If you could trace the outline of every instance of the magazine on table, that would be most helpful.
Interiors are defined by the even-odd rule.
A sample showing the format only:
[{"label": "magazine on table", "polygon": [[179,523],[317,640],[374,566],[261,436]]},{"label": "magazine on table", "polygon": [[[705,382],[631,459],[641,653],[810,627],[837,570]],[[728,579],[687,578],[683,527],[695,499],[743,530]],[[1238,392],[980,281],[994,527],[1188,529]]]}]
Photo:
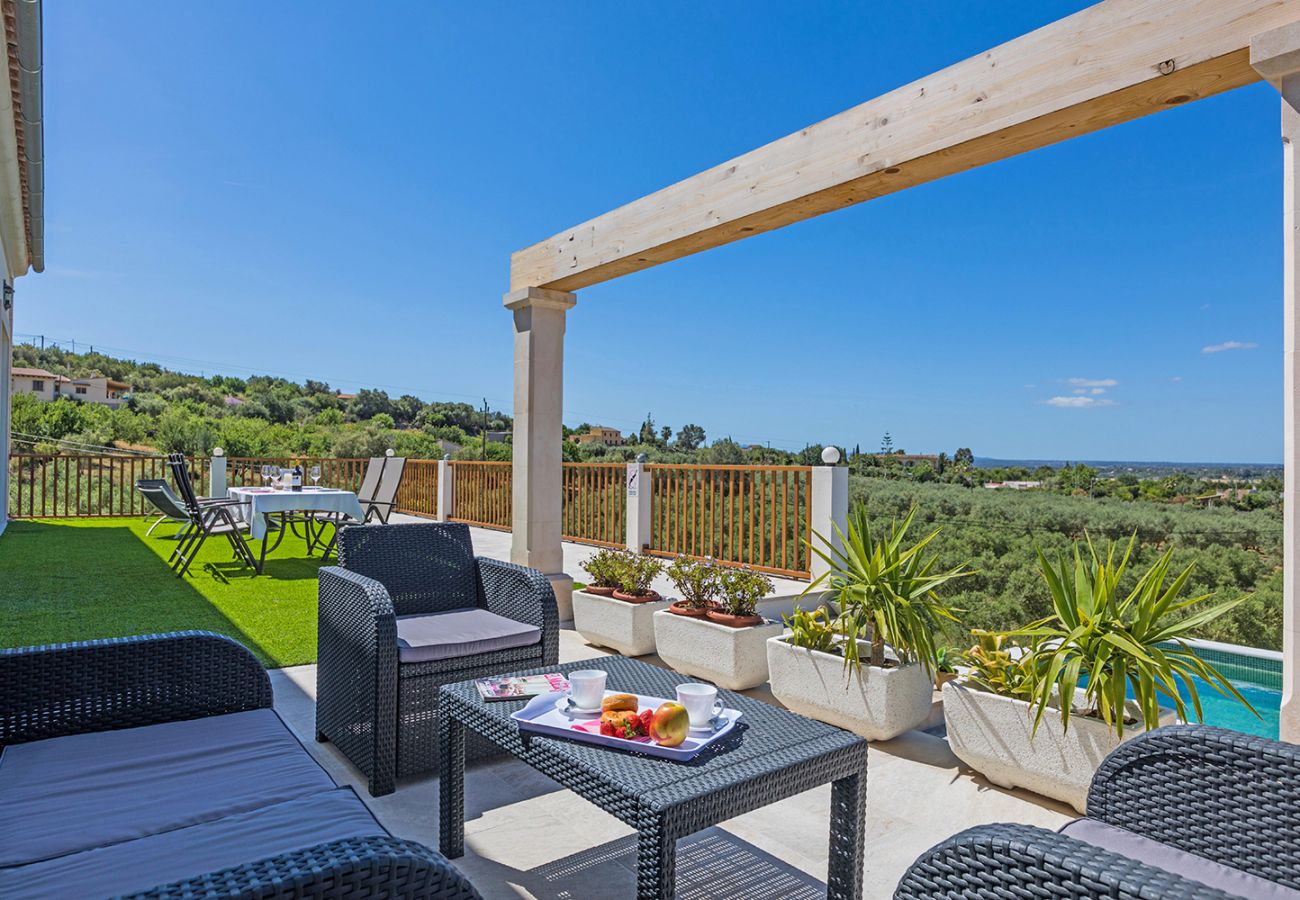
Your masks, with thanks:
[{"label": "magazine on table", "polygon": [[567,680],[558,672],[537,675],[506,677],[490,677],[476,680],[476,685],[484,701],[514,700],[531,698],[542,694],[567,691],[569,687]]}]

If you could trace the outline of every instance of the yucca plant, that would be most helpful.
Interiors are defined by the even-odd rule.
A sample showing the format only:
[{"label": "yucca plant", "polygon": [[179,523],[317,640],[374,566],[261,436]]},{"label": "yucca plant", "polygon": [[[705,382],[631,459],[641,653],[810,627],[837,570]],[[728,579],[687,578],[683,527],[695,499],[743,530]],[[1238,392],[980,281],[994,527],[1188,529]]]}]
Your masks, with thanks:
[{"label": "yucca plant", "polygon": [[1167,584],[1174,548],[1167,549],[1125,595],[1119,587],[1136,544],[1136,534],[1118,559],[1116,543],[1109,541],[1103,557],[1087,537],[1083,552],[1076,542],[1071,558],[1062,552],[1053,563],[1038,549],[1039,567],[1051,594],[1053,614],[1009,635],[1028,640],[1025,662],[1033,680],[1032,703],[1035,731],[1058,688],[1063,726],[1067,728],[1076,691],[1083,680],[1084,708],[1100,717],[1122,738],[1127,694],[1131,690],[1146,729],[1158,727],[1161,696],[1173,704],[1181,720],[1188,720],[1186,705],[1178,686],[1185,688],[1198,722],[1203,717],[1195,679],[1200,678],[1224,696],[1231,696],[1256,712],[1226,678],[1190,649],[1183,638],[1242,603],[1245,597],[1211,606],[1202,606],[1212,594],[1179,600],[1193,568],[1193,562]]},{"label": "yucca plant", "polygon": [[883,667],[886,643],[893,648],[902,663],[919,662],[932,677],[938,665],[935,635],[944,620],[956,621],[954,614],[940,599],[936,591],[946,583],[975,573],[962,565],[947,571],[936,571],[938,556],[924,551],[942,529],[936,529],[912,545],[904,544],[917,510],[914,506],[901,522],[893,519],[886,534],[873,530],[865,504],[857,504],[847,517],[847,534],[834,526],[843,548],[838,550],[826,537],[813,532],[824,547],[809,546],[831,569],[808,586],[806,594],[826,583],[826,597],[839,611],[835,624],[843,642],[841,648],[847,665],[862,666],[857,639],[870,640],[869,665]]}]

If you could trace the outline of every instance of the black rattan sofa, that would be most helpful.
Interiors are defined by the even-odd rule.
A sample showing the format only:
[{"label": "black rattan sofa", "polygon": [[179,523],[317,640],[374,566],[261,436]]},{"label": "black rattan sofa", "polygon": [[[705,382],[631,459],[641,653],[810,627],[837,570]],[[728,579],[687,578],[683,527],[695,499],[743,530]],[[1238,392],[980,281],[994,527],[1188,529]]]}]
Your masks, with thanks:
[{"label": "black rattan sofa", "polygon": [[1045,898],[1186,898],[1190,900],[1231,897],[1300,898],[1300,746],[1208,726],[1182,725],[1157,729],[1124,743],[1106,758],[1090,785],[1086,819],[1075,820],[1056,833],[1025,825],[1001,824],[970,828],[926,852],[907,870],[895,893],[897,900]]},{"label": "black rattan sofa", "polygon": [[[330,741],[367,776],[372,796],[393,792],[396,777],[437,771],[439,757],[437,705],[442,684],[558,663],[558,615],[554,593],[547,579],[537,570],[474,555],[468,528],[464,523],[427,523],[346,526],[338,534],[338,566],[319,569],[317,704],[317,739]],[[476,739],[466,750],[471,759],[493,752],[493,746]]]},{"label": "black rattan sofa", "polygon": [[381,827],[351,788],[339,787],[313,759],[274,712],[269,676],[249,651],[229,638],[207,632],[185,632],[0,651],[0,896],[7,898],[137,897],[340,898],[377,897],[473,900],[480,895],[444,857],[417,843],[394,838]]}]

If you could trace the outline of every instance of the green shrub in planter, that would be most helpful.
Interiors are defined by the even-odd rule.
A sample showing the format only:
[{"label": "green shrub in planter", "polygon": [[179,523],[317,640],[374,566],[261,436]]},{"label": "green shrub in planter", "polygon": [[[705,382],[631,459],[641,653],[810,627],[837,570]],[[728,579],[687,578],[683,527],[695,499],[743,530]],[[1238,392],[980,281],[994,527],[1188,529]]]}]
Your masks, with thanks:
[{"label": "green shrub in planter", "polygon": [[[1206,607],[1210,594],[1179,600],[1194,565],[1190,565],[1167,584],[1174,550],[1170,546],[1125,595],[1119,588],[1136,542],[1136,534],[1117,559],[1117,546],[1109,542],[1103,557],[1089,540],[1074,546],[1072,560],[1062,553],[1052,562],[1039,550],[1039,567],[1051,593],[1053,614],[1007,635],[1027,641],[1022,663],[1031,688],[1028,698],[1035,712],[1035,729],[1059,690],[1062,723],[1067,729],[1071,709],[1100,718],[1122,739],[1126,696],[1130,689],[1147,729],[1158,727],[1161,698],[1174,706],[1180,719],[1188,720],[1188,713],[1178,685],[1186,689],[1198,722],[1203,718],[1196,682],[1198,677],[1224,696],[1231,696],[1256,712],[1228,680],[1184,643],[1187,636],[1240,604],[1246,597]],[[1078,703],[1076,690],[1081,691],[1085,702]]]},{"label": "green shrub in planter", "polygon": [[631,555],[628,551],[606,548],[598,551],[588,560],[580,565],[589,574],[591,586],[605,588],[619,588]]},{"label": "green shrub in planter", "polygon": [[619,574],[618,588],[624,595],[643,596],[651,593],[651,585],[654,579],[663,569],[663,562],[653,557],[625,552],[625,562]]},{"label": "green shrub in planter", "polygon": [[669,566],[666,574],[681,594],[677,602],[683,607],[691,609],[707,610],[713,607],[715,599],[720,591],[723,568],[711,559],[696,560],[685,556],[677,556]]}]

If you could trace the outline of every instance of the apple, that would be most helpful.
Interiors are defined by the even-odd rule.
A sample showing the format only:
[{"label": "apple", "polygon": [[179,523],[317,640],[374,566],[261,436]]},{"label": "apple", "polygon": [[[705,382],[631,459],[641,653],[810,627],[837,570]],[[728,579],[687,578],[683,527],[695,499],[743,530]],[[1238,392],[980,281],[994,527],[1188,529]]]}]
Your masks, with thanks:
[{"label": "apple", "polygon": [[659,745],[670,747],[678,746],[686,739],[689,728],[689,718],[685,707],[678,703],[669,701],[662,704],[654,713],[651,719],[649,734]]}]

